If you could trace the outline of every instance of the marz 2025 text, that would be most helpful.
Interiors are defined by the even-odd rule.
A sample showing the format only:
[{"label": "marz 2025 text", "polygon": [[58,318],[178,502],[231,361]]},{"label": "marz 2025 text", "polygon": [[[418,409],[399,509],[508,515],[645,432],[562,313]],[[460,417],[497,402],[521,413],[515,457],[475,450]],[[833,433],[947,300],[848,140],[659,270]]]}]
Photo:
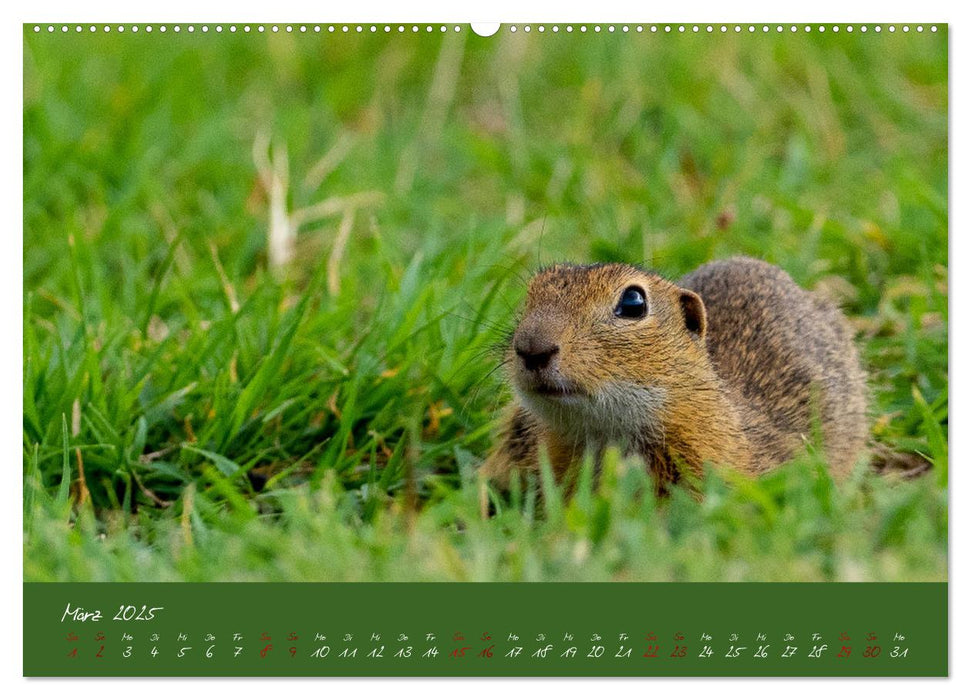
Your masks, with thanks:
[{"label": "marz 2025 text", "polygon": [[[118,621],[149,621],[155,619],[155,613],[164,609],[162,606],[152,607],[145,605],[140,606],[121,604],[118,611],[112,619]],[[69,621],[80,622],[99,621],[103,618],[101,610],[87,610],[79,606],[74,608],[68,603],[60,622]]]}]

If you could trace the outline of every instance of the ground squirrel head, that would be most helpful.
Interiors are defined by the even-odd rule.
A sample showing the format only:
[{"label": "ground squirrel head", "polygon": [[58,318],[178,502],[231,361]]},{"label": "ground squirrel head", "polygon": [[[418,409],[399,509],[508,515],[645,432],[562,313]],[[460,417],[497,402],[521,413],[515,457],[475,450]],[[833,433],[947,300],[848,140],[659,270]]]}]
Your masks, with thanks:
[{"label": "ground squirrel head", "polygon": [[514,386],[526,406],[557,430],[584,438],[619,439],[658,425],[668,393],[693,374],[699,365],[708,366],[704,343],[707,321],[702,298],[652,273],[622,263],[583,266],[558,265],[542,270],[530,281],[523,315],[512,337],[507,357]]}]

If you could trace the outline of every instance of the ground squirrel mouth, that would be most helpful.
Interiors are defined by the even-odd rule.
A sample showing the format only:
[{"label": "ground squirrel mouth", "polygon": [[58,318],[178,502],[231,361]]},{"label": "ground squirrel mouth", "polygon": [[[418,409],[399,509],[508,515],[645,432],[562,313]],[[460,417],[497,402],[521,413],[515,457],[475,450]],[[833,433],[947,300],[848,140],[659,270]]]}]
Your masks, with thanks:
[{"label": "ground squirrel mouth", "polygon": [[526,388],[528,392],[541,396],[551,398],[579,396],[583,393],[577,388],[572,386],[556,384],[544,382],[537,382]]}]

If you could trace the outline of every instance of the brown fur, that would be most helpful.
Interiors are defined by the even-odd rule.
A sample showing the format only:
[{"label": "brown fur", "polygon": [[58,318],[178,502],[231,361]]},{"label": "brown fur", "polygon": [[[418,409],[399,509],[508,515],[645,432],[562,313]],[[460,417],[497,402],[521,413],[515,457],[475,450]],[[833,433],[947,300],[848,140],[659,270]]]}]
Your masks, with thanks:
[{"label": "brown fur", "polygon": [[[647,271],[621,264],[584,266],[556,265],[537,274],[529,284],[525,309],[506,355],[517,397],[508,415],[499,444],[483,466],[485,476],[504,484],[513,470],[537,470],[540,445],[545,447],[557,477],[561,477],[586,450],[597,454],[610,443],[644,458],[661,492],[686,469],[700,477],[705,463],[728,466],[749,474],[761,473],[792,457],[812,435],[816,424],[835,475],[845,475],[864,452],[868,430],[865,381],[848,326],[838,310],[798,287],[784,271],[760,260],[736,258],[704,265],[675,284]],[[647,293],[647,314],[642,319],[618,318],[613,311],[624,291],[634,285]]]}]

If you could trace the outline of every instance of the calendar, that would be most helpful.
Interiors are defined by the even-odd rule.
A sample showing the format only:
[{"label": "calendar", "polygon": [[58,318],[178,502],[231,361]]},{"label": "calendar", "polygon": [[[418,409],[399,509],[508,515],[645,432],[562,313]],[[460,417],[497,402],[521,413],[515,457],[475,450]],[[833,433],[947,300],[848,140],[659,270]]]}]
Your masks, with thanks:
[{"label": "calendar", "polygon": [[[856,585],[744,584],[149,584],[130,585],[26,585],[25,675],[220,676],[935,676],[947,674],[946,621],[946,587],[939,584]],[[909,600],[888,616],[886,602],[900,598]],[[410,601],[405,612],[391,601],[400,594]]]},{"label": "calendar", "polygon": [[933,677],[948,676],[949,484],[949,26],[941,22],[361,22],[28,22],[23,25],[23,254],[6,278],[23,280],[23,675],[31,677]]}]

